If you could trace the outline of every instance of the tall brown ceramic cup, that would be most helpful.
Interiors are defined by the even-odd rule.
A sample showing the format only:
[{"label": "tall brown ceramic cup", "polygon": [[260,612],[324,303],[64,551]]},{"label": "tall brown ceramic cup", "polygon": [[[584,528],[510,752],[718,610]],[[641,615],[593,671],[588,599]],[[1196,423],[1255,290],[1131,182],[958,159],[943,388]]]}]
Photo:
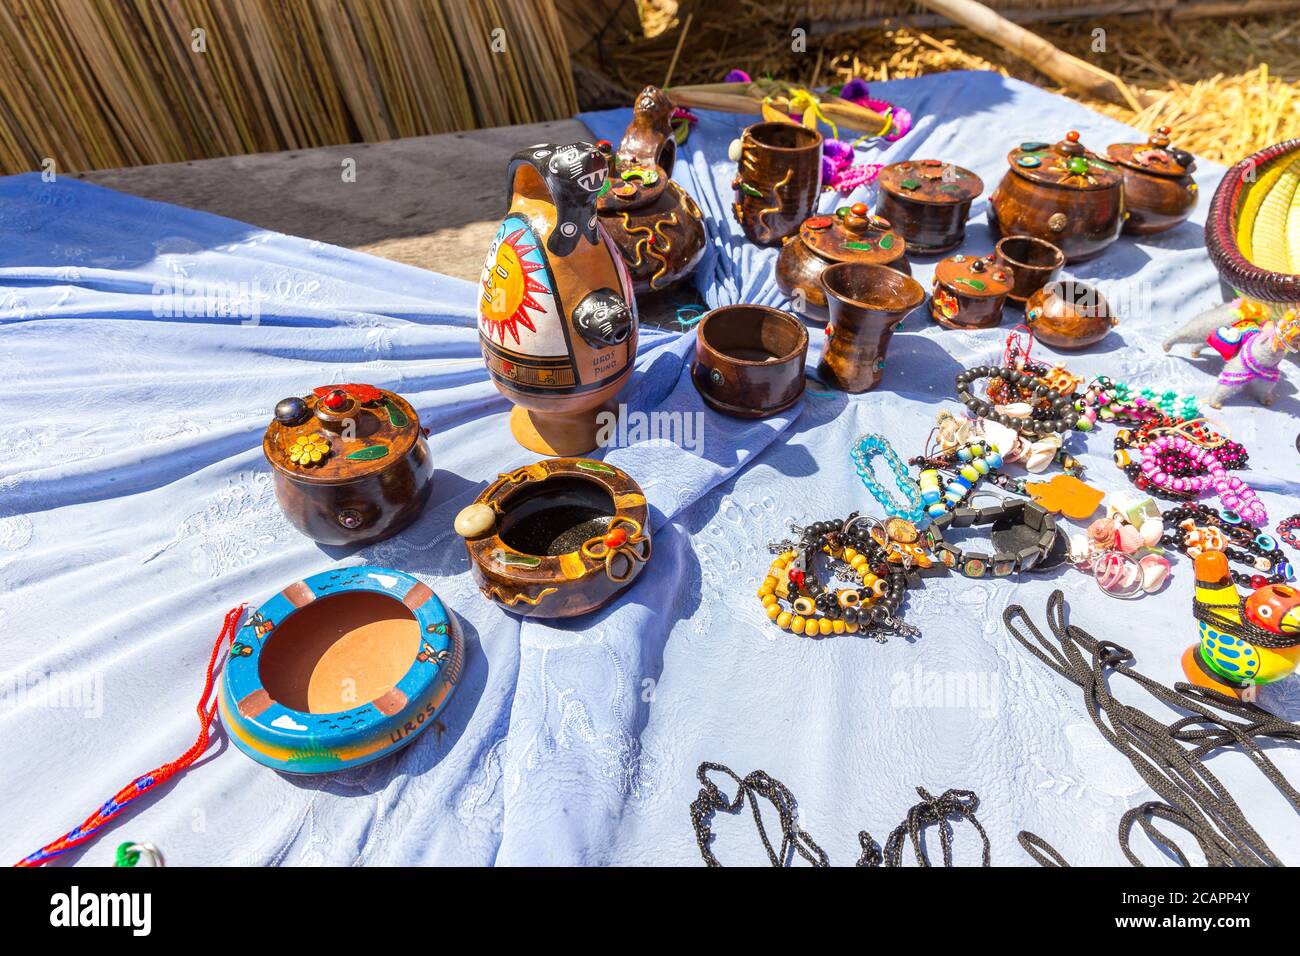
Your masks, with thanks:
[{"label": "tall brown ceramic cup", "polygon": [[1013,276],[1012,287],[1006,298],[1020,307],[1035,293],[1049,283],[1057,280],[1065,261],[1065,255],[1058,247],[1043,239],[1024,235],[1002,237],[995,246],[995,263],[1005,267]]},{"label": "tall brown ceramic cup", "polygon": [[696,361],[692,371],[693,381],[702,398],[711,408],[728,415],[745,418],[761,418],[776,414],[792,406],[803,395],[809,335],[803,323],[787,312],[764,306],[743,304],[722,307],[709,312],[697,327]]},{"label": "tall brown ceramic cup", "polygon": [[759,245],[776,245],[797,232],[802,222],[815,211],[821,185],[822,136],[818,132],[792,123],[763,122],[749,126],[741,136],[741,152],[736,175],[732,184],[735,194],[733,214],[749,240]]},{"label": "tall brown ceramic cup", "polygon": [[886,353],[895,328],[925,300],[925,290],[916,280],[892,268],[874,264],[842,263],[828,267],[822,274],[821,281],[826,292],[830,316],[829,335],[818,370],[820,376],[829,384],[844,391],[854,393],[867,391],[877,386],[882,378]]}]

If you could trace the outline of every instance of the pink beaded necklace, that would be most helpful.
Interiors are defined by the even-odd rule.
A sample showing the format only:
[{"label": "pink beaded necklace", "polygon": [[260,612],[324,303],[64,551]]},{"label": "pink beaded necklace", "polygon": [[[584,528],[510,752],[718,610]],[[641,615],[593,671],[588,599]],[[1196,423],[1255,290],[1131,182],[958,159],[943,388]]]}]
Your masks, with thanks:
[{"label": "pink beaded necklace", "polygon": [[[1200,446],[1177,434],[1162,434],[1152,440],[1141,453],[1141,469],[1147,480],[1162,490],[1193,495],[1213,490],[1219,497],[1224,508],[1235,512],[1252,524],[1263,527],[1267,522],[1267,513],[1257,494],[1238,477],[1228,474],[1226,468],[1213,451]],[[1168,467],[1173,461],[1190,462],[1197,473],[1185,475],[1174,474]]]}]

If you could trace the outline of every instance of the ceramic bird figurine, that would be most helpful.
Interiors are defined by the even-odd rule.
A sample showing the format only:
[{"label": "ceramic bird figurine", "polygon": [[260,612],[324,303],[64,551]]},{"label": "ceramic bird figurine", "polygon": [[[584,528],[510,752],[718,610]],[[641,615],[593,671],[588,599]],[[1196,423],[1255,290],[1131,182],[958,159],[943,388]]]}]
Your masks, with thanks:
[{"label": "ceramic bird figurine", "polygon": [[1257,687],[1290,676],[1300,660],[1300,591],[1284,583],[1264,586],[1242,599],[1232,578],[1224,551],[1202,550],[1194,560],[1195,581],[1194,606],[1201,640],[1184,651],[1181,665],[1190,684],[1253,701]]}]

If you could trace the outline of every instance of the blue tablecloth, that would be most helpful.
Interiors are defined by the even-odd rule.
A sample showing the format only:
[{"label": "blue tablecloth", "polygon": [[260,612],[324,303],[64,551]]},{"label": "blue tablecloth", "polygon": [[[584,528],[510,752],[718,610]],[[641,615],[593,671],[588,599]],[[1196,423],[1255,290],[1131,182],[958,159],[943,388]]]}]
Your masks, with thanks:
[{"label": "blue tablecloth", "polygon": [[[998,358],[1006,330],[949,333],[916,316],[894,340],[883,388],[854,398],[814,387],[789,415],[749,424],[705,412],[686,374],[693,337],[645,328],[635,376],[623,395],[630,409],[704,413],[700,452],[644,443],[606,453],[641,482],[652,505],[656,555],[637,583],[606,610],[558,624],[519,621],[479,596],[451,520],[498,473],[535,459],[509,438],[506,401],[488,381],[478,349],[472,283],[80,183],[25,175],[0,180],[0,370],[10,412],[0,443],[0,851],[14,860],[67,830],[138,773],[173,757],[192,742],[202,669],[225,610],[339,563],[385,564],[417,574],[460,616],[468,641],[467,671],[440,724],[396,757],[350,773],[308,778],[281,776],[246,759],[221,735],[196,767],[131,810],[104,840],[66,858],[103,865],[123,838],[153,842],[178,864],[373,863],[699,863],[687,810],[700,760],[771,772],[799,796],[799,821],[840,865],[857,859],[859,828],[883,837],[915,800],[915,787],[975,789],[997,864],[1028,864],[1014,837],[1024,827],[1043,835],[1076,864],[1123,863],[1114,834],[1121,813],[1153,795],[1094,729],[1075,690],[1021,650],[1004,632],[1000,612],[1018,601],[1039,617],[1050,590],[1064,587],[1078,624],[1135,649],[1142,670],[1169,683],[1179,678],[1178,656],[1193,638],[1190,563],[1179,557],[1166,591],[1130,604],[1106,598],[1077,570],[1011,580],[941,579],[908,594],[906,617],[924,631],[920,640],[801,639],[776,630],[753,593],[788,523],[878,510],[850,467],[849,447],[863,431],[883,432],[905,455],[919,452],[939,408],[957,409],[951,382],[958,369]],[[432,501],[417,523],[398,537],[358,552],[321,547],[297,534],[278,511],[259,443],[275,401],[327,382],[366,381],[404,393],[430,428],[437,474]],[[1208,197],[1188,224],[1152,240],[1121,240],[1103,258],[1068,271],[1098,284],[1124,316],[1118,332],[1069,364],[1079,372],[1209,395],[1218,361],[1163,355],[1158,343],[1173,326],[1222,298],[1200,234]],[[993,188],[1012,144],[1077,130],[1094,149],[1138,134],[1071,102],[990,73],[952,73],[874,86],[914,113],[916,129],[886,149],[862,150],[863,161],[938,156],[974,169]],[[745,245],[730,215],[728,144],[747,119],[703,112],[675,173],[709,216],[711,248],[696,281],[709,304],[782,301],[771,279],[775,252]],[[1289,363],[1273,410],[1239,402],[1222,415],[1253,456],[1248,474],[1275,521],[1295,510],[1295,367]],[[1234,753],[1211,762],[1285,861],[1300,863],[1300,831],[1284,801]],[[748,819],[719,821],[717,855],[730,864],[764,859]],[[1069,440],[1099,486],[1127,487],[1110,462],[1110,432]],[[596,136],[617,140],[629,117],[626,109],[582,116]],[[1264,706],[1300,718],[1295,679],[1266,689]],[[963,252],[992,248],[979,199]],[[1197,177],[1207,198],[1223,170],[1202,162]],[[957,861],[977,861],[978,841],[962,833]],[[934,261],[918,260],[914,272],[928,285]],[[1295,777],[1295,753],[1277,757]],[[203,289],[219,307],[203,315]]]}]

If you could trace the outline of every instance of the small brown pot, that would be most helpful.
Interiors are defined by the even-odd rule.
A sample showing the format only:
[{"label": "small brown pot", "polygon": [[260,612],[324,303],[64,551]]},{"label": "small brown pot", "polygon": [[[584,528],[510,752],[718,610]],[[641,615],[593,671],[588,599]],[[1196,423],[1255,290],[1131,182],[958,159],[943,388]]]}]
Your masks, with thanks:
[{"label": "small brown pot", "polygon": [[912,252],[919,254],[941,254],[957,247],[963,241],[971,204],[984,190],[983,180],[970,170],[934,159],[904,161],[886,166],[879,172],[878,181],[880,187],[877,214],[894,224],[895,229],[903,236]]},{"label": "small brown pot", "polygon": [[1122,167],[1125,186],[1125,204],[1128,214],[1123,227],[1125,234],[1150,235],[1169,230],[1187,219],[1195,207],[1198,199],[1198,188],[1191,175],[1195,167],[1194,158],[1188,152],[1170,146],[1169,127],[1163,126],[1143,144],[1114,144],[1108,147],[1107,156]]},{"label": "small brown pot", "polygon": [[552,458],[501,475],[456,517],[456,530],[465,540],[475,578],[484,596],[517,615],[545,618],[570,617],[599,608],[632,583],[651,555],[648,507],[641,487],[623,471],[607,463],[585,459]]},{"label": "small brown pot", "polygon": [[977,257],[954,255],[941,261],[935,269],[931,299],[931,317],[938,323],[948,328],[959,329],[982,329],[999,325],[1002,318],[1002,309],[1015,278],[1008,267],[996,265],[992,257]]},{"label": "small brown pot", "polygon": [[995,262],[1009,269],[1015,278],[1007,298],[1022,307],[1028,298],[1048,283],[1057,279],[1065,262],[1064,252],[1048,241],[1030,236],[1007,236],[998,241],[995,248]]},{"label": "small brown pot", "polygon": [[834,216],[818,215],[804,221],[798,234],[787,239],[777,260],[775,276],[778,287],[798,304],[795,310],[806,317],[823,320],[827,317],[825,294],[820,282],[821,274],[827,266],[837,262],[862,262],[886,265],[910,275],[911,270],[906,256],[907,244],[885,219],[869,215],[865,204],[857,203],[852,206],[841,207]]},{"label": "small brown pot", "polygon": [[277,501],[291,523],[310,538],[328,545],[366,545],[386,538],[405,528],[419,515],[431,492],[433,466],[415,408],[396,393],[366,385],[323,386],[305,398],[293,397],[280,401],[263,440],[263,452],[273,471]]},{"label": "small brown pot", "polygon": [[1008,154],[1009,169],[989,199],[989,224],[998,235],[1028,235],[1048,241],[1062,250],[1068,262],[1080,262],[1099,255],[1120,236],[1125,208],[1123,175],[1119,168],[1083,147],[1077,131],[1070,131],[1064,139],[1054,145],[1042,142],[1025,142]]},{"label": "small brown pot", "polygon": [[818,132],[792,123],[762,122],[748,127],[741,136],[741,152],[736,176],[732,184],[735,194],[733,213],[748,239],[758,245],[773,246],[796,232],[803,221],[814,212],[821,185],[822,136]]},{"label": "small brown pot", "polygon": [[692,372],[692,379],[703,400],[716,411],[740,418],[763,418],[788,409],[802,396],[805,382],[805,368],[809,339],[806,327],[791,314],[770,307],[754,305],[733,305],[715,309],[706,315],[697,328],[696,360]]},{"label": "small brown pot", "polygon": [[882,380],[886,354],[894,329],[925,300],[925,290],[915,279],[889,267],[873,264],[843,263],[828,267],[822,274],[822,282],[827,295],[831,322],[827,330],[829,334],[818,369],[819,375],[829,384],[846,392],[857,393],[875,388]]},{"label": "small brown pot", "polygon": [[1032,295],[1026,305],[1026,323],[1038,340],[1053,348],[1068,350],[1086,348],[1101,341],[1120,322],[1099,290],[1085,283],[1071,280],[1051,282]]}]

